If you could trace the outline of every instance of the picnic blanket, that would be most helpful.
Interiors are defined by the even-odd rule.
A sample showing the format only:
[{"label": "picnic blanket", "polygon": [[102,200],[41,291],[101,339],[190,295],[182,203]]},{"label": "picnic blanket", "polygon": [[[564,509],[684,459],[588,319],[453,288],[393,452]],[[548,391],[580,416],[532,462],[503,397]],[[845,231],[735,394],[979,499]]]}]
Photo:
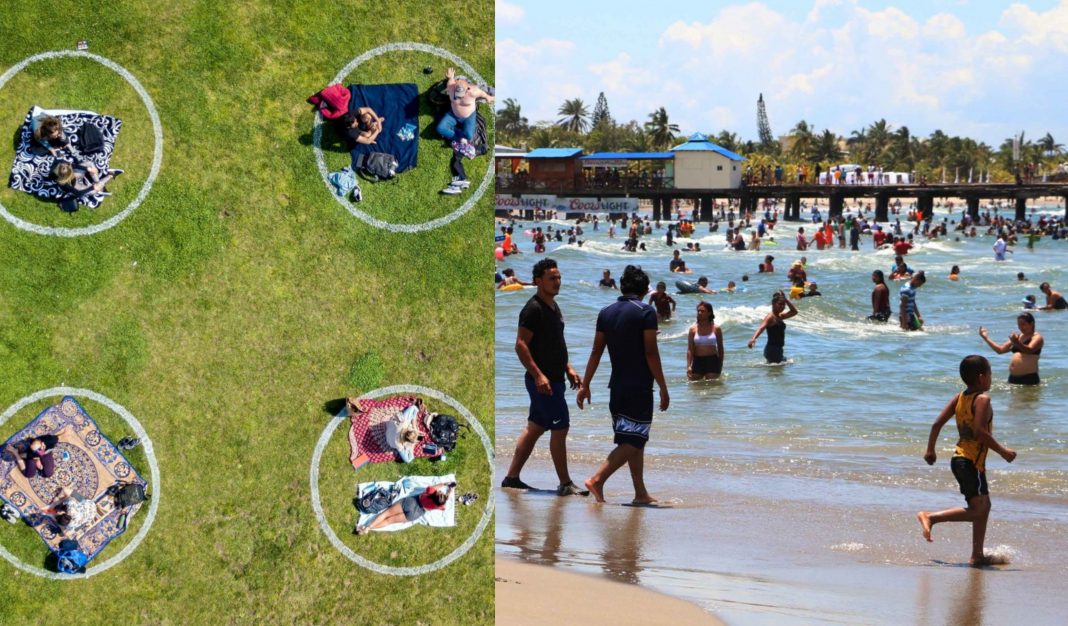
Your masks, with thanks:
[{"label": "picnic blanket", "polygon": [[[365,399],[349,398],[341,414],[350,416],[351,425],[349,430],[350,460],[355,470],[367,463],[381,463],[397,461],[397,454],[388,444],[386,438],[386,423],[398,412],[416,403],[417,398],[405,396],[396,396],[382,399]],[[421,405],[415,422],[426,443],[431,441],[430,434],[426,424],[426,409]],[[425,453],[422,445],[416,444],[413,451],[416,458],[430,458],[438,455]]]},{"label": "picnic blanket", "polygon": [[[82,551],[91,559],[124,530],[118,522],[123,510],[115,508],[113,499],[104,493],[116,482],[147,484],[114,445],[99,430],[96,423],[73,397],[66,396],[57,404],[46,409],[4,443],[3,447],[34,437],[50,434],[56,435],[59,440],[53,451],[56,466],[54,474],[48,478],[38,475],[31,479],[26,478],[19,469],[13,457],[5,451],[0,454],[0,498],[17,508],[22,516],[39,534],[52,551],[57,552],[61,539],[68,538],[77,540]],[[52,506],[58,493],[67,486],[88,499],[96,500],[106,514],[69,537],[62,536],[50,517],[43,515],[41,511]],[[126,513],[131,518],[141,505],[129,507]]]},{"label": "picnic blanket", "polygon": [[[380,487],[388,489],[396,484],[400,490],[391,505],[406,497],[419,495],[427,488],[434,485],[455,482],[455,474],[449,474],[442,476],[410,476],[401,478],[395,483],[388,481],[383,481],[360,483],[357,488],[357,499],[373,489]],[[455,527],[456,492],[455,488],[450,493],[445,508],[440,510],[428,511],[414,522],[407,522],[391,525],[384,528],[375,529],[376,532],[394,532],[406,529],[416,524],[434,527]],[[357,525],[366,526],[379,514],[372,514],[360,513]]]},{"label": "picnic blanket", "polygon": [[[65,134],[69,140],[73,159],[90,161],[102,171],[109,169],[110,160],[122,121],[116,118],[87,111],[64,111],[59,115]],[[32,118],[46,112],[35,106],[27,114],[20,131],[9,182],[11,188],[31,194],[47,201],[59,201],[64,194],[57,184],[51,179],[51,169],[56,159],[49,152],[39,156],[31,151],[32,128]],[[91,154],[81,154],[78,144],[78,129],[85,124],[91,124],[99,128],[103,137],[104,147],[102,151]],[[90,208],[97,208],[105,197],[94,193],[82,195],[78,202]],[[64,160],[73,160],[69,156]]]},{"label": "picnic blanket", "polygon": [[[397,174],[417,166],[418,140],[419,91],[414,83],[397,83],[393,84],[367,85],[353,84],[349,86],[351,97],[349,103],[350,112],[360,107],[370,107],[380,116],[385,118],[382,131],[378,136],[375,144],[357,144],[351,151],[353,169],[356,170],[356,160],[359,155],[375,152],[383,152],[393,155],[398,161]],[[412,131],[411,139],[404,139],[398,134],[407,126]]]}]

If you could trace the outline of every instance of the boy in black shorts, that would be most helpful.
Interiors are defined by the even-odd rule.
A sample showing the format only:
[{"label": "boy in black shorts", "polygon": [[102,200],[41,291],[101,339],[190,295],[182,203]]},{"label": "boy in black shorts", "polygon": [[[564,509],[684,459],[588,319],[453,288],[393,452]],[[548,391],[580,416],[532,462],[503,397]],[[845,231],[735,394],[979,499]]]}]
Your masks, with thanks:
[{"label": "boy in black shorts", "polygon": [[973,524],[972,554],[969,562],[973,566],[988,565],[990,560],[983,551],[986,528],[991,505],[985,471],[985,461],[988,450],[993,450],[1010,463],[1016,458],[1016,452],[1001,445],[992,435],[992,409],[986,392],[990,389],[992,376],[989,362],[983,356],[971,355],[964,358],[960,365],[960,375],[968,388],[948,402],[932,426],[924,459],[930,466],[936,462],[935,445],[942,427],[954,415],[960,436],[951,463],[951,468],[967,503],[967,508],[957,508],[936,512],[919,511],[916,516],[921,524],[924,538],[930,543],[932,525],[942,522],[969,522]]}]

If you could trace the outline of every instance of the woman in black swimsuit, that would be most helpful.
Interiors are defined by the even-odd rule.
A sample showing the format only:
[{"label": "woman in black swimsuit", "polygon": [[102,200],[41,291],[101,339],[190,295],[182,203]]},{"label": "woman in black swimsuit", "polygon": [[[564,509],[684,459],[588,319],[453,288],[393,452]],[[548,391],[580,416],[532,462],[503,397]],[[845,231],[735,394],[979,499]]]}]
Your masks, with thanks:
[{"label": "woman in black swimsuit", "polygon": [[1013,352],[1009,367],[1008,383],[1022,385],[1036,385],[1040,383],[1038,368],[1039,357],[1045,340],[1035,329],[1035,319],[1030,313],[1022,313],[1017,318],[1017,322],[1020,332],[1010,334],[1007,341],[1002,344],[997,344],[990,339],[984,326],[979,328],[979,334],[990,347],[999,354]]},{"label": "woman in black swimsuit", "polygon": [[777,291],[772,297],[772,310],[764,319],[748,343],[748,347],[752,349],[761,333],[767,330],[768,338],[763,354],[768,363],[782,363],[785,359],[783,352],[785,340],[785,330],[786,326],[783,320],[797,315],[797,309],[786,297],[782,291]]}]

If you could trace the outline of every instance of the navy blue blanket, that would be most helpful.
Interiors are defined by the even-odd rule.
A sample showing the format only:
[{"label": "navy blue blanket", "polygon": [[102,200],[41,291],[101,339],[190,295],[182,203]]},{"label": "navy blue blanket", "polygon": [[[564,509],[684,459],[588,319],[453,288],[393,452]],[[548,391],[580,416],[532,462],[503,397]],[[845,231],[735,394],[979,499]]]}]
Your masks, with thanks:
[{"label": "navy blue blanket", "polygon": [[[368,85],[353,84],[349,86],[351,97],[349,107],[350,112],[360,107],[370,107],[380,116],[385,118],[382,131],[373,144],[356,144],[351,153],[354,171],[357,157],[362,154],[369,154],[373,152],[383,152],[393,155],[399,163],[397,173],[416,167],[419,138],[418,118],[419,110],[419,95],[417,87],[413,82],[394,84]],[[406,125],[410,125],[411,139],[403,139],[398,134]]]}]

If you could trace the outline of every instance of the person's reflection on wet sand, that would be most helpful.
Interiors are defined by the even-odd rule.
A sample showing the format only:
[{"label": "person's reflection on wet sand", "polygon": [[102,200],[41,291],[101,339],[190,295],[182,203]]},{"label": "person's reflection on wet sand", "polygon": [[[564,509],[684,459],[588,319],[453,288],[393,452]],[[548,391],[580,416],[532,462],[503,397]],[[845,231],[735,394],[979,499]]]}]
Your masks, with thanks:
[{"label": "person's reflection on wet sand", "polygon": [[[563,511],[569,499],[556,497],[546,498],[533,498],[533,507],[531,503],[531,494],[508,493],[512,510],[512,517],[516,534],[515,542],[508,542],[519,550],[518,556],[522,560],[533,564],[546,565],[554,565],[560,562],[559,554],[562,544]],[[544,511],[544,523],[540,518]]]},{"label": "person's reflection on wet sand", "polygon": [[[938,567],[921,573],[918,582],[915,623],[919,626],[930,624],[948,624],[966,626],[980,626],[983,622],[985,607],[985,577],[997,573],[984,568],[972,568],[965,564],[959,567]],[[947,598],[943,591],[949,588],[956,588],[957,592],[952,595],[949,603],[944,602]],[[944,619],[932,619],[932,612],[940,609],[944,611]],[[932,592],[932,584],[935,588]]]},{"label": "person's reflection on wet sand", "polygon": [[621,512],[611,511],[612,519],[605,519],[605,506],[590,507],[599,513],[605,525],[603,535],[605,542],[601,556],[602,568],[608,576],[619,581],[631,584],[640,584],[642,552],[643,520],[647,510],[640,507],[621,507]]}]

